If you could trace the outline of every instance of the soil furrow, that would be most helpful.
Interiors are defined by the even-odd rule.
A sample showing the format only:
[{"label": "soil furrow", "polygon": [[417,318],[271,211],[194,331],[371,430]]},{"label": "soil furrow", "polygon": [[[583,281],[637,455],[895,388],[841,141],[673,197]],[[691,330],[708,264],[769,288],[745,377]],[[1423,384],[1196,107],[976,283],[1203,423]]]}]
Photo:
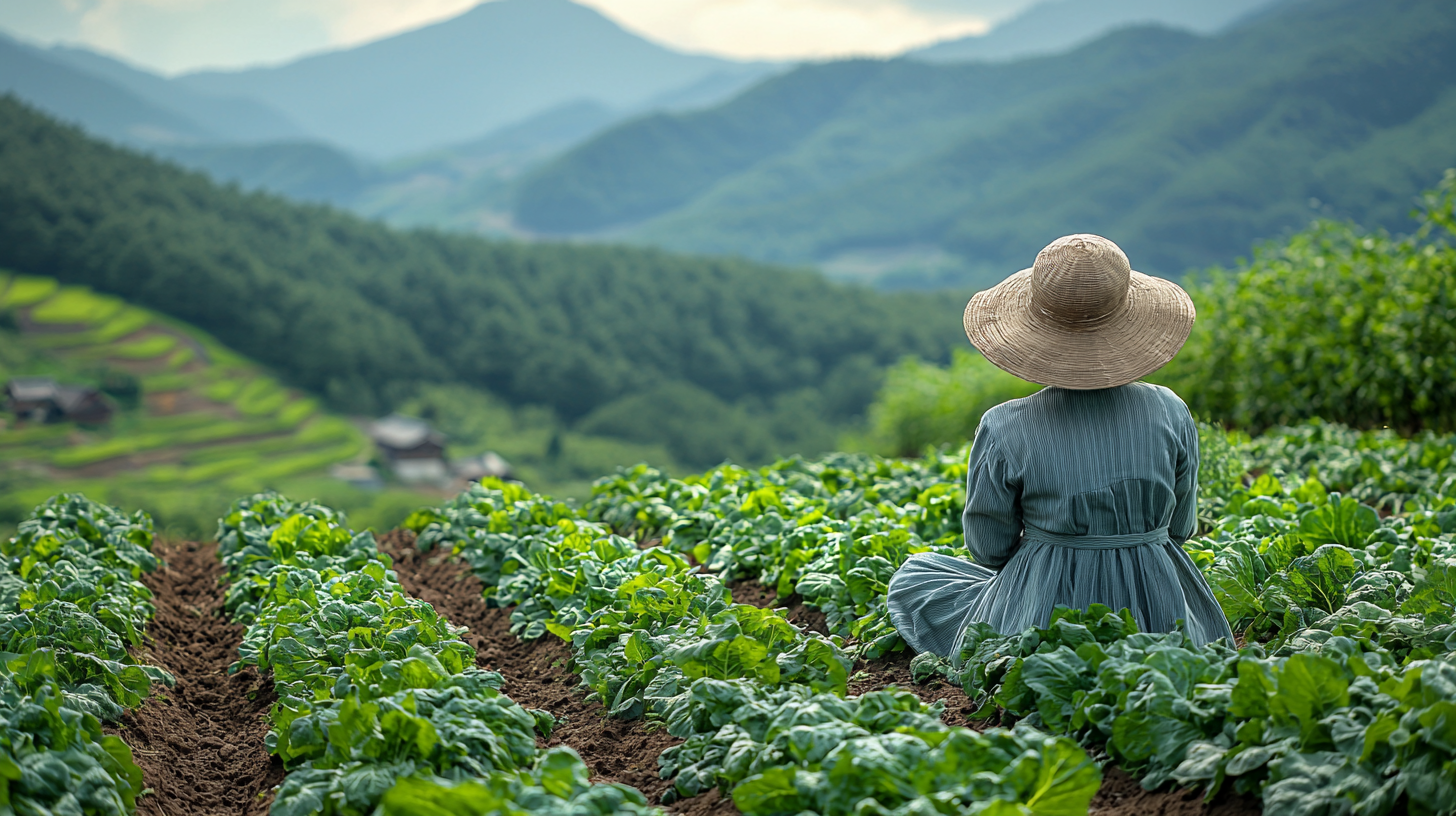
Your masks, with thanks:
[{"label": "soil furrow", "polygon": [[158,542],[153,549],[166,565],[143,579],[155,596],[156,613],[148,628],[148,639],[140,658],[172,673],[178,679],[175,688],[162,690],[139,708],[126,714],[117,733],[130,745],[150,793],[138,800],[138,814],[165,816],[253,815],[266,813],[284,770],[264,749],[268,711],[274,699],[272,679],[249,668],[230,676],[226,669],[236,660],[243,629],[221,617],[225,593],[222,567],[213,544]]},{"label": "soil furrow", "polygon": [[1139,782],[1118,768],[1106,766],[1102,786],[1092,800],[1089,813],[1093,816],[1261,816],[1263,803],[1256,797],[1231,793],[1231,784],[1211,803],[1204,802],[1201,789],[1145,791]]},{"label": "soil furrow", "polygon": [[[593,773],[595,781],[624,783],[642,791],[654,804],[669,785],[658,776],[657,756],[666,748],[680,742],[660,729],[649,730],[645,722],[610,719],[600,703],[586,701],[575,674],[570,671],[570,646],[552,635],[527,643],[509,632],[509,609],[487,608],[482,596],[482,585],[465,564],[436,553],[420,553],[410,531],[398,530],[379,537],[380,548],[391,556],[399,580],[409,594],[428,602],[455,625],[469,627],[463,639],[477,650],[477,665],[503,675],[502,691],[522,706],[546,710],[563,720],[543,747],[565,744],[577,750]],[[717,810],[701,810],[709,796],[674,804],[673,810],[696,814],[735,813],[730,800],[722,800]]]}]

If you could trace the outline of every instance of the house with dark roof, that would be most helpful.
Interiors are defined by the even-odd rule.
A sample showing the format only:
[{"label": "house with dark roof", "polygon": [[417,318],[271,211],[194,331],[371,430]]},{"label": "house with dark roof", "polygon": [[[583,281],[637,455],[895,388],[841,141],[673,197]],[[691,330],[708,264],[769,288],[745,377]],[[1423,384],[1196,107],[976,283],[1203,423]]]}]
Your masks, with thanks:
[{"label": "house with dark roof", "polygon": [[371,423],[369,433],[380,453],[396,476],[406,482],[449,482],[450,475],[444,456],[445,436],[432,428],[423,420],[396,414]]},{"label": "house with dark roof", "polygon": [[21,420],[33,422],[51,422],[68,421],[93,425],[104,424],[110,420],[114,409],[109,399],[94,387],[58,384],[54,379],[42,377],[18,377],[10,380],[5,387],[6,409]]}]

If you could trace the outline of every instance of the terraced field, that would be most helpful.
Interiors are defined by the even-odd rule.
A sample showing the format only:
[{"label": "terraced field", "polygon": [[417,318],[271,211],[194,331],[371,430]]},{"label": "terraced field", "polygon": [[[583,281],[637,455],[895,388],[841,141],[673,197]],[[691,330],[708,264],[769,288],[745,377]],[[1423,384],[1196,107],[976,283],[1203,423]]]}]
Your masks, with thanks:
[{"label": "terraced field", "polygon": [[67,490],[134,506],[144,494],[149,508],[194,504],[202,497],[217,497],[207,512],[208,525],[233,497],[271,486],[317,488],[317,481],[332,464],[368,458],[368,439],[352,422],[321,410],[316,401],[282,385],[261,368],[220,345],[201,330],[82,287],[61,286],[54,279],[0,274],[0,311],[12,316],[14,331],[0,333],[0,379],[18,375],[48,375],[62,382],[121,384],[120,408],[110,423],[95,427],[17,422],[11,416],[0,430],[0,465],[10,474],[5,483],[8,504],[27,509],[57,491]]}]

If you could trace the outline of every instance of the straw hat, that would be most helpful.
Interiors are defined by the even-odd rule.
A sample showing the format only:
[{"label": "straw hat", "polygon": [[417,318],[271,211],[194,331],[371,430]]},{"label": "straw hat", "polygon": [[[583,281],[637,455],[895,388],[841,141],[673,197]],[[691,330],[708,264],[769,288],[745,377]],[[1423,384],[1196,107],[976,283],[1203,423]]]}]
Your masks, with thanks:
[{"label": "straw hat", "polygon": [[1133,271],[1125,254],[1114,242],[1094,234],[1069,235],[1052,242],[1038,254],[1033,267],[1016,273],[992,289],[977,292],[964,311],[964,326],[971,343],[994,365],[1018,377],[1039,384],[1079,390],[1108,388],[1128,384],[1154,371],[1171,360],[1189,336],[1196,314],[1192,300],[1178,284]]}]

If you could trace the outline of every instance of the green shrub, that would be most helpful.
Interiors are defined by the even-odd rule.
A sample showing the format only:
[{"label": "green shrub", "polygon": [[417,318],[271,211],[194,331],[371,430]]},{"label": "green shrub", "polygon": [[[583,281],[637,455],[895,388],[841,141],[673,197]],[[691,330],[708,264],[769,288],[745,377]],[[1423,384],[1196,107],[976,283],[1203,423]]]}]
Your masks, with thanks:
[{"label": "green shrub", "polygon": [[1259,248],[1252,262],[1232,273],[1214,271],[1206,282],[1190,288],[1200,316],[1188,345],[1157,379],[1175,388],[1196,412],[1235,425],[1257,429],[1314,417],[1364,428],[1390,426],[1404,430],[1456,428],[1456,380],[1449,375],[1456,346],[1456,292],[1450,282],[1456,271],[1456,252],[1445,240],[1456,228],[1456,171],[1449,171],[1437,189],[1426,194],[1422,228],[1413,236],[1397,239],[1383,233],[1367,233],[1348,223],[1320,222],[1282,244]]},{"label": "green shrub", "polygon": [[947,369],[909,357],[890,369],[877,399],[869,409],[874,445],[891,455],[916,455],[928,445],[956,444],[972,439],[983,412],[1003,402],[1030,395],[1041,388],[998,369],[978,354],[967,350],[956,350]]}]

